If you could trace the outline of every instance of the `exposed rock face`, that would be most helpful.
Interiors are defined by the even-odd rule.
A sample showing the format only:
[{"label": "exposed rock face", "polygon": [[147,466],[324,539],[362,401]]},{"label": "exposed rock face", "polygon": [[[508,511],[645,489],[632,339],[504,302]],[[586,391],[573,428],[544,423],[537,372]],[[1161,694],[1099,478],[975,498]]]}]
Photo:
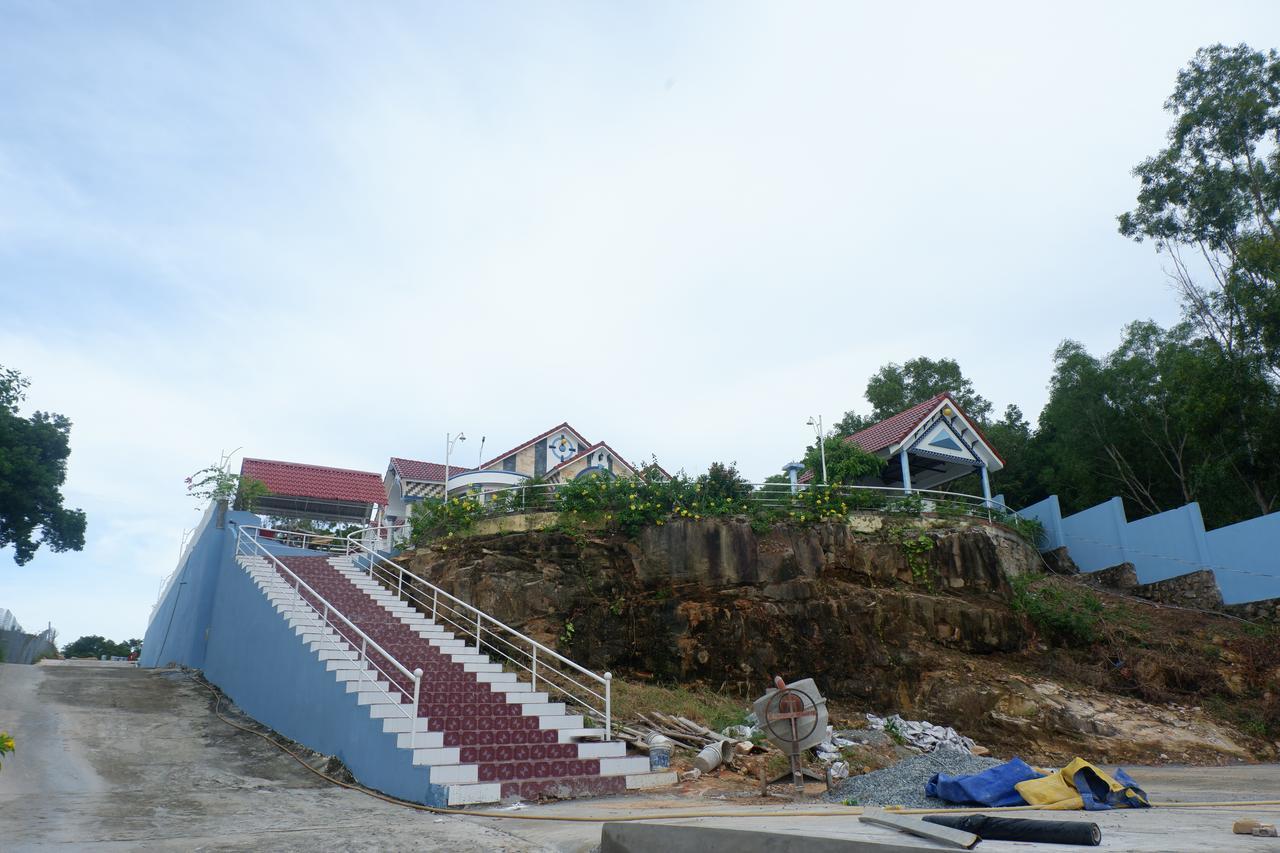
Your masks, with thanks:
[{"label": "exposed rock face", "polygon": [[1000,525],[937,518],[908,520],[868,513],[813,527],[778,526],[758,535],[745,520],[674,521],[646,529],[636,540],[600,532],[564,533],[547,514],[412,552],[404,558],[415,573],[597,671],[611,670],[620,676],[694,683],[756,695],[777,673],[789,678],[812,676],[827,695],[860,710],[893,711],[951,726],[1005,753],[1057,762],[1077,754],[1118,761],[1149,760],[1165,751],[1183,761],[1216,761],[1250,756],[1235,733],[1195,709],[1153,705],[1082,686],[1067,688],[1029,672],[1046,648],[1036,643],[1030,626],[1011,607],[1011,578],[1043,566],[1037,551]]},{"label": "exposed rock face", "polygon": [[756,687],[777,674],[814,676],[825,691],[884,704],[914,692],[922,666],[918,646],[936,646],[974,653],[1017,650],[1026,642],[1023,622],[1009,610],[1010,578],[1039,564],[1038,553],[1012,532],[998,526],[937,520],[913,523],[869,514],[811,527],[776,527],[758,536],[745,520],[676,521],[646,529],[637,541],[614,536],[576,536],[550,531],[473,537],[414,554],[411,565],[414,572],[503,620],[564,649],[572,658],[591,668],[639,671],[665,679]]}]

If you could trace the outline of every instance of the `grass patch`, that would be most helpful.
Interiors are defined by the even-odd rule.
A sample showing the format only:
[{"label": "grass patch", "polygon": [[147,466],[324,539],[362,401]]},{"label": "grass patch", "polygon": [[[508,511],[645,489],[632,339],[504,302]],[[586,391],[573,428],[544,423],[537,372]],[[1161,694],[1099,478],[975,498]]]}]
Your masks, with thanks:
[{"label": "grass patch", "polygon": [[612,686],[612,705],[614,716],[621,721],[636,720],[639,714],[656,710],[665,714],[684,717],[718,731],[729,725],[744,724],[748,710],[748,700],[696,687],[662,686],[614,679]]}]

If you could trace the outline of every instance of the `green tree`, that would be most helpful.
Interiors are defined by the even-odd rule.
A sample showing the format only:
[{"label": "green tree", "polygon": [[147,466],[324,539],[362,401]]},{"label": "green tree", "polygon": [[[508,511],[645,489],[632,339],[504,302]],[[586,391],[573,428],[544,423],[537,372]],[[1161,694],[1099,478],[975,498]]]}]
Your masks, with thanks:
[{"label": "green tree", "polygon": [[[884,465],[883,460],[864,451],[856,444],[836,435],[828,435],[824,440],[828,485],[850,485],[867,476],[878,474]],[[807,449],[803,461],[807,469],[813,473],[812,483],[822,483],[822,459],[816,443]]]},{"label": "green tree", "polygon": [[1275,51],[1256,51],[1243,44],[1231,47],[1219,44],[1201,49],[1178,75],[1174,91],[1164,106],[1174,117],[1166,147],[1135,167],[1140,184],[1136,208],[1119,216],[1120,233],[1139,241],[1149,239],[1171,259],[1173,277],[1182,298],[1185,319],[1198,336],[1216,349],[1219,360],[1213,366],[1227,407],[1218,413],[1217,436],[1231,454],[1226,464],[1231,478],[1244,488],[1257,512],[1273,511],[1278,496],[1274,432],[1280,392],[1280,161],[1280,59]]},{"label": "green tree", "polygon": [[871,422],[882,420],[945,391],[950,392],[968,416],[980,422],[985,422],[992,408],[991,403],[977,393],[971,381],[964,376],[958,363],[954,360],[945,358],[936,360],[919,356],[900,365],[893,363],[885,364],[868,382],[865,395],[872,406]]},{"label": "green tree", "polygon": [[142,640],[131,639],[123,643],[117,643],[109,640],[99,635],[85,635],[64,646],[62,652],[65,658],[90,658],[97,659],[104,655],[111,656],[122,656],[127,657],[133,650],[141,648]]},{"label": "green tree", "polygon": [[61,488],[66,478],[66,461],[70,453],[69,436],[72,422],[63,415],[37,411],[24,418],[17,413],[29,382],[20,372],[0,366],[0,548],[12,545],[15,549],[15,561],[20,565],[27,563],[42,543],[55,552],[83,549],[86,520],[83,511],[64,509]]}]

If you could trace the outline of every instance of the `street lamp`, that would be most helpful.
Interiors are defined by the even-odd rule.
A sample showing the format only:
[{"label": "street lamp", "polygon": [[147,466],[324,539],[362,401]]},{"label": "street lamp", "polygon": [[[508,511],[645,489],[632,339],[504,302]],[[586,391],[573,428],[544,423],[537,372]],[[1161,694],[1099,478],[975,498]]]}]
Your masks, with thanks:
[{"label": "street lamp", "polygon": [[447,502],[448,498],[449,461],[450,455],[454,446],[457,442],[466,440],[465,434],[461,432],[453,436],[446,432],[446,447],[444,471],[443,494],[443,500]]},{"label": "street lamp", "polygon": [[827,485],[827,471],[825,457],[825,437],[822,422],[822,417],[820,414],[816,419],[811,415],[806,423],[814,428],[820,452],[822,480],[823,486]]}]

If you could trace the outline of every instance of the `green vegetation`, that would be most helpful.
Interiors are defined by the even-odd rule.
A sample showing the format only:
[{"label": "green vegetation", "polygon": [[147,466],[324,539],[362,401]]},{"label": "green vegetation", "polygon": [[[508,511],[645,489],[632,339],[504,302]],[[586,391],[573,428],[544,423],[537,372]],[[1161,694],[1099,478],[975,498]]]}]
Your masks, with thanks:
[{"label": "green vegetation", "polygon": [[1047,575],[1025,574],[1012,579],[1013,593],[1011,605],[1014,610],[1025,614],[1048,640],[1064,645],[1075,646],[1092,644],[1099,639],[1099,628],[1103,612],[1103,603],[1093,592],[1078,586],[1045,583]]},{"label": "green vegetation", "polygon": [[656,710],[669,714],[685,717],[717,731],[729,725],[745,723],[748,700],[738,696],[731,696],[696,687],[666,686],[614,679],[612,686],[612,708],[617,719],[624,721],[638,719],[638,714]]},{"label": "green vegetation", "polygon": [[644,527],[660,527],[673,521],[731,517],[746,519],[759,534],[775,524],[811,524],[842,518],[857,510],[870,510],[916,517],[928,510],[955,516],[990,516],[1012,526],[1030,540],[1039,535],[1039,524],[985,511],[981,506],[925,502],[917,495],[895,497],[879,491],[809,486],[793,494],[788,486],[768,484],[756,490],[740,474],[733,463],[714,463],[698,478],[658,476],[655,466],[646,470],[640,478],[626,479],[598,475],[585,477],[557,485],[554,490],[526,488],[527,497],[537,496],[533,508],[518,489],[506,490],[485,504],[475,497],[456,497],[446,501],[424,501],[415,508],[411,518],[412,539],[421,545],[467,534],[480,518],[519,510],[546,509],[560,513],[551,530],[581,539],[589,530],[612,530],[634,538]]},{"label": "green vegetation", "polygon": [[6,732],[0,730],[0,757],[16,752],[14,738]]},{"label": "green vegetation", "polygon": [[227,468],[228,460],[224,458],[220,464],[208,466],[196,472],[186,479],[187,490],[189,494],[203,504],[209,501],[228,501],[235,510],[253,512],[256,508],[258,501],[269,493],[267,486],[259,480],[230,472]]},{"label": "green vegetation", "polygon": [[904,554],[914,580],[930,589],[933,589],[933,579],[929,571],[928,555],[935,547],[935,541],[927,535],[906,526],[894,526],[888,531],[890,539],[896,543]]},{"label": "green vegetation", "polygon": [[135,651],[140,651],[142,644],[142,639],[130,639],[122,643],[116,643],[98,635],[87,635],[79,638],[63,647],[62,653],[65,658],[85,658],[100,659],[103,655],[127,657]]},{"label": "green vegetation", "polygon": [[41,544],[56,552],[83,549],[86,521],[83,511],[64,509],[61,491],[66,475],[66,463],[70,453],[69,436],[72,422],[64,415],[37,411],[25,418],[18,414],[19,404],[24,400],[29,381],[18,371],[0,366],[0,549],[13,545],[15,563],[22,566],[32,559]]}]

